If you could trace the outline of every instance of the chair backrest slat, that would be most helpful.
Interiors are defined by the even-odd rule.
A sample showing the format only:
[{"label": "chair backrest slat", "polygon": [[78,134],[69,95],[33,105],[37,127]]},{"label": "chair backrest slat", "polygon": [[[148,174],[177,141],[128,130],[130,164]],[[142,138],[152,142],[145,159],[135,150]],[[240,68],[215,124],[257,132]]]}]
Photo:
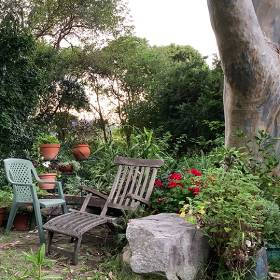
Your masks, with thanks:
[{"label": "chair backrest slat", "polygon": [[139,201],[132,198],[128,195],[136,195],[142,198],[142,199],[149,200],[152,192],[158,168],[163,165],[163,160],[158,160],[136,159],[121,157],[116,157],[114,162],[119,166],[118,171],[113,184],[111,191],[102,211],[101,216],[106,214],[108,206],[113,207],[114,205],[118,208],[134,207],[132,209],[136,209],[140,203]]},{"label": "chair backrest slat", "polygon": [[[118,204],[122,205],[127,194],[127,190],[128,190],[131,183],[131,178],[133,173],[134,167],[135,166],[129,166],[129,172],[127,177],[126,180],[124,187],[122,189],[120,198],[118,202]],[[120,189],[123,186],[119,186]]]},{"label": "chair backrest slat", "polygon": [[145,167],[140,167],[140,175],[138,179],[136,188],[134,192],[136,194],[138,194],[141,186],[142,186],[142,182],[144,173],[145,171]]},{"label": "chair backrest slat", "polygon": [[113,193],[114,200],[110,200],[114,203],[117,204],[118,202],[119,196],[121,192],[122,188],[121,187],[125,181],[126,177],[127,177],[128,167],[129,166],[123,166],[125,167],[120,166],[119,168],[123,167],[122,168],[122,171],[120,177],[119,175],[119,180],[115,180],[114,184],[113,185],[113,190],[112,188],[111,193]]},{"label": "chair backrest slat", "polygon": [[[133,173],[134,173],[132,178],[132,182],[131,183],[130,188],[127,193],[134,193],[135,189],[136,181],[137,183],[137,178],[139,174],[139,168],[141,167],[137,166],[136,166]],[[125,205],[127,206],[131,204],[131,199],[127,198],[126,197],[124,204]]]}]

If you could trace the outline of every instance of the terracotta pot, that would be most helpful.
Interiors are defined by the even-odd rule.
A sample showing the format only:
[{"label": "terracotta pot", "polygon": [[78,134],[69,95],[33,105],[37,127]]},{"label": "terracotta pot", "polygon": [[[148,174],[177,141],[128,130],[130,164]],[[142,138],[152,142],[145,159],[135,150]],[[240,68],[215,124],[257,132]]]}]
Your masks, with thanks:
[{"label": "terracotta pot", "polygon": [[[55,173],[46,173],[38,175],[40,179],[50,181],[56,181],[56,177],[58,175]],[[49,183],[39,183],[39,187],[42,189],[48,190],[53,189],[55,188],[55,184]]]},{"label": "terracotta pot", "polygon": [[21,213],[17,214],[14,220],[13,226],[14,224],[14,230],[21,231],[25,231],[29,230],[29,215],[27,214],[26,214]]},{"label": "terracotta pot", "polygon": [[44,158],[46,160],[54,160],[56,158],[60,148],[60,144],[41,144],[40,147],[40,153]]},{"label": "terracotta pot", "polygon": [[70,174],[74,173],[73,172],[73,165],[69,164],[70,165],[60,165],[58,168],[59,171],[63,173]]},{"label": "terracotta pot", "polygon": [[3,208],[5,207],[1,208],[0,209],[0,227],[3,225],[6,214],[7,208]]},{"label": "terracotta pot", "polygon": [[89,156],[91,151],[90,150],[89,145],[87,144],[79,144],[73,147],[72,152],[76,160],[84,160],[88,159]]}]

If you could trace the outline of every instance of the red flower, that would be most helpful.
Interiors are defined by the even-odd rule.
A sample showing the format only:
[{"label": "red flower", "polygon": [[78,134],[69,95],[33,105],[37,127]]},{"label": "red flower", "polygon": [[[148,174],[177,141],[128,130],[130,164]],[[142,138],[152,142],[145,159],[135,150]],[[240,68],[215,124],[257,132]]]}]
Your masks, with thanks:
[{"label": "red flower", "polygon": [[202,172],[194,168],[191,169],[186,171],[188,172],[186,173],[189,173],[195,176],[201,176],[202,174]]},{"label": "red flower", "polygon": [[182,179],[182,175],[180,173],[174,172],[175,173],[171,173],[169,176],[169,179],[172,180],[181,180]]},{"label": "red flower", "polygon": [[168,188],[174,188],[178,186],[181,186],[182,188],[183,184],[181,183],[179,183],[175,181],[169,181],[168,186]]},{"label": "red flower", "polygon": [[192,192],[193,195],[198,195],[200,192],[200,187],[196,186],[194,187],[188,187],[188,190]]},{"label": "red flower", "polygon": [[155,179],[154,186],[160,188],[164,187],[163,186],[163,182],[159,179]]},{"label": "red flower", "polygon": [[194,187],[192,190],[192,191],[194,195],[198,195],[200,191],[200,188],[198,187]]}]

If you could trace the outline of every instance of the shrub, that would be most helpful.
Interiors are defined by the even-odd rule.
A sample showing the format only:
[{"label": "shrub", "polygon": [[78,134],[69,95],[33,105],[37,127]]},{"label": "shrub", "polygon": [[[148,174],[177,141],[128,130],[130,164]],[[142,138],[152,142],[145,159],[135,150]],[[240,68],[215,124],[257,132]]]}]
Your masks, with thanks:
[{"label": "shrub", "polygon": [[52,134],[42,133],[40,134],[39,134],[36,140],[36,144],[38,145],[45,144],[58,144],[59,142],[59,141],[56,136]]},{"label": "shrub", "polygon": [[207,186],[201,190],[200,194],[182,208],[181,216],[185,216],[188,212],[187,220],[195,220],[198,224],[202,228],[209,238],[209,243],[230,269],[242,269],[248,265],[250,258],[263,243],[264,239],[272,241],[279,240],[279,236],[280,215],[279,209],[277,205],[263,198],[263,191],[259,189],[260,184],[257,177],[249,174],[245,174],[241,171],[237,169],[231,169],[227,171],[221,168],[209,169],[204,176],[204,180],[207,180]]},{"label": "shrub", "polygon": [[183,206],[186,197],[192,198],[199,194],[200,190],[203,186],[201,179],[202,172],[198,170],[193,168],[192,169],[188,169],[181,173],[177,172],[173,172],[155,180],[155,189],[152,194],[151,199],[151,205],[152,209],[156,212],[178,212],[181,204]]}]

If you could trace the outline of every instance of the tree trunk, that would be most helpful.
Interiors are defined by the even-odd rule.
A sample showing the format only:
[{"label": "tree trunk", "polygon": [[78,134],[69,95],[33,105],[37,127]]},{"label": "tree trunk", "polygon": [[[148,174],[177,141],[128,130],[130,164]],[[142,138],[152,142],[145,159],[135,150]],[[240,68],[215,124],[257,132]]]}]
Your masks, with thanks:
[{"label": "tree trunk", "polygon": [[[259,129],[264,129],[273,136],[280,136],[280,129],[278,126],[280,122],[279,108],[280,102],[280,73],[279,56],[276,50],[266,38],[261,28],[253,5],[252,0],[208,0],[208,4],[212,26],[216,35],[217,42],[225,76],[224,91],[225,133],[225,145],[239,147],[244,145],[244,138],[241,138],[236,135],[241,130],[248,138],[252,139]],[[257,11],[259,11],[261,3],[266,1],[278,3],[279,0],[272,1],[268,0],[256,0],[254,3]],[[268,37],[278,37],[273,35],[271,26],[267,28]],[[267,21],[262,16],[262,24],[266,25]]]}]

